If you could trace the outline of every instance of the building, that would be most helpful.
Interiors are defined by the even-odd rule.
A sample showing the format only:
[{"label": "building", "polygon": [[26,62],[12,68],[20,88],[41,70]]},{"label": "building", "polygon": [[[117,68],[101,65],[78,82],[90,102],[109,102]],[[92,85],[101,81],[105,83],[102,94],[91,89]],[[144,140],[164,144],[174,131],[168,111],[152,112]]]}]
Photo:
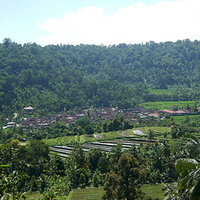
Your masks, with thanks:
[{"label": "building", "polygon": [[30,106],[28,107],[24,107],[23,110],[27,113],[33,113],[34,112],[34,108]]},{"label": "building", "polygon": [[172,110],[165,110],[167,109],[160,111],[166,113],[167,113],[173,116],[179,116],[189,114],[185,111],[181,110],[176,111]]}]

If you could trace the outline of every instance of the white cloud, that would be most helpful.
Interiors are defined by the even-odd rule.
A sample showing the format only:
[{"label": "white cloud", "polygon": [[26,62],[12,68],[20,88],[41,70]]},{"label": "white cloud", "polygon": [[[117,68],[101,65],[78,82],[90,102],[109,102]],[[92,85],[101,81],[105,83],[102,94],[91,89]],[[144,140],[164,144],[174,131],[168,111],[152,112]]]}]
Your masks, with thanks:
[{"label": "white cloud", "polygon": [[154,5],[149,5],[149,6],[139,3],[130,6],[126,8],[122,7],[120,8],[114,13],[108,16],[105,15],[103,8],[93,7],[87,7],[78,10],[74,13],[67,13],[60,19],[51,18],[44,23],[38,22],[38,26],[50,34],[46,37],[39,38],[44,44],[81,44],[79,43],[88,44],[104,44],[106,45],[124,43],[130,44],[131,43],[138,43],[152,41],[158,42],[165,41],[173,41],[185,39],[200,39],[200,11],[199,13],[200,4],[200,0],[181,0],[179,1],[174,1],[168,2],[162,1]]}]

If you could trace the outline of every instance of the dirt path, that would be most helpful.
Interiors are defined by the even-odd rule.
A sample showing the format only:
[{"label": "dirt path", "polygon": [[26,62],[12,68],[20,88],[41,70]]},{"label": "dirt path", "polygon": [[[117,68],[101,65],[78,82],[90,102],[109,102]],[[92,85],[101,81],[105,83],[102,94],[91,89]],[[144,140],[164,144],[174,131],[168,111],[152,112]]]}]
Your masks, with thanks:
[{"label": "dirt path", "polygon": [[18,115],[18,113],[14,113],[14,116],[12,120],[14,120]]}]

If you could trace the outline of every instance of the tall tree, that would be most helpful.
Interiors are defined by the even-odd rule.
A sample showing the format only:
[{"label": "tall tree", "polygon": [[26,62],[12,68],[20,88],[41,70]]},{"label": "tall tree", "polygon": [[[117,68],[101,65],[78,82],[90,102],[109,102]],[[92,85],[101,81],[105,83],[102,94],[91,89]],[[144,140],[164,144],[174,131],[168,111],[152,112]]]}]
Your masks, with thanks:
[{"label": "tall tree", "polygon": [[120,158],[118,162],[113,171],[108,177],[107,181],[106,181],[104,186],[105,194],[103,195],[103,199],[123,199],[132,200],[137,199],[140,194],[139,185],[138,186],[139,170],[139,164],[136,158],[135,158],[131,155],[126,155],[124,152]]}]

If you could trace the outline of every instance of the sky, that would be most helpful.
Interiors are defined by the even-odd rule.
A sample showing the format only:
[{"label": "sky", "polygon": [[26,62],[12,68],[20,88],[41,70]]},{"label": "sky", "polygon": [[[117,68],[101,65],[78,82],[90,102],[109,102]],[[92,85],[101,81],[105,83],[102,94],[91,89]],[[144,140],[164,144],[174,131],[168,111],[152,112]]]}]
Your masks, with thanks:
[{"label": "sky", "polygon": [[122,43],[131,44],[145,43],[151,41],[157,42],[174,41],[187,39],[194,40],[200,40],[200,0],[123,0],[38,0],[0,0],[0,43],[2,43],[4,38],[8,38],[17,43],[36,43],[43,46],[50,44],[71,44],[75,45],[82,44],[109,45]]}]

